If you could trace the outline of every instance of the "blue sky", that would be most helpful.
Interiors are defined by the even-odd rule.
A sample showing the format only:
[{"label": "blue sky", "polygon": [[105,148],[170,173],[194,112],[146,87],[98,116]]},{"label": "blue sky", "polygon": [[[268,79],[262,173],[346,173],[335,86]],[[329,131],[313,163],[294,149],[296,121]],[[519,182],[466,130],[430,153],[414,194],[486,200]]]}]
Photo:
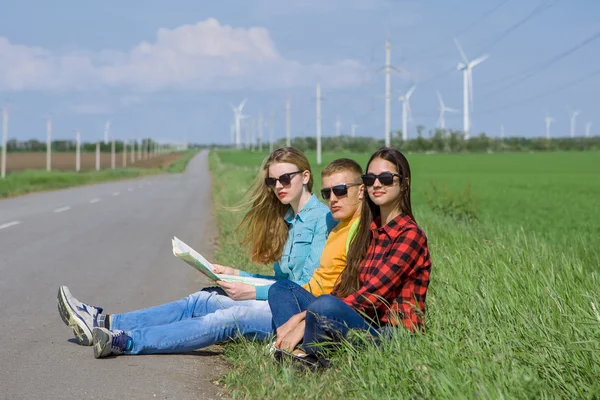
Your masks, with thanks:
[{"label": "blue sky", "polygon": [[[593,122],[592,133],[600,132],[600,72],[578,84],[555,91],[571,81],[592,74],[600,65],[600,37],[538,72],[542,65],[599,32],[600,2],[592,0],[403,0],[302,0],[285,2],[272,0],[202,2],[186,0],[169,3],[155,0],[128,2],[109,0],[101,2],[22,0],[18,2],[0,1],[0,100],[10,107],[9,136],[22,140],[45,137],[45,120],[51,113],[56,139],[71,139],[78,128],[86,142],[101,139],[105,122],[110,119],[112,132],[117,139],[145,136],[163,140],[229,144],[232,115],[230,106],[248,97],[245,113],[254,116],[275,114],[275,137],[284,137],[285,98],[289,96],[292,103],[292,135],[313,135],[315,131],[315,83],[320,81],[323,93],[323,134],[335,135],[335,120],[339,115],[343,133],[349,133],[351,123],[357,123],[357,135],[384,137],[384,42],[388,36],[392,44],[392,64],[405,72],[393,75],[392,129],[401,128],[401,104],[397,97],[414,83],[417,88],[411,100],[413,120],[409,126],[409,136],[414,136],[417,123],[434,129],[438,116],[437,89],[441,92],[447,106],[462,109],[462,74],[455,67],[461,59],[451,37],[457,35],[469,59],[488,53],[491,57],[473,70],[474,92],[473,133],[484,132],[496,137],[503,123],[506,135],[543,136],[546,111],[553,117],[552,136],[569,135],[569,108],[582,111],[577,120],[577,134],[583,134],[586,122]],[[461,114],[446,114],[447,127],[461,129]],[[522,101],[547,91],[553,92],[532,101]],[[512,83],[511,76],[522,80],[503,90],[497,91]],[[539,6],[543,10],[526,19]]]}]

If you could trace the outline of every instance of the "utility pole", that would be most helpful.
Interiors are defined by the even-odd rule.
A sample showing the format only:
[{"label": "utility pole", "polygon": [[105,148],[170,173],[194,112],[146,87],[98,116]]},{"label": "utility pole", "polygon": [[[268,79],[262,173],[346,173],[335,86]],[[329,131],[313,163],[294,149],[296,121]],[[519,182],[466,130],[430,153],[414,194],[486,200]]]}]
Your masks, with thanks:
[{"label": "utility pole", "polygon": [[7,151],[6,144],[7,146],[8,126],[8,108],[4,106],[3,111],[3,122],[2,145],[2,150],[1,173],[1,178],[5,180],[6,172]]},{"label": "utility pole", "polygon": [[115,145],[115,141],[114,136],[111,142],[111,169],[113,169],[114,170],[116,166],[116,162]]},{"label": "utility pole", "polygon": [[289,96],[288,97],[286,101],[286,146],[289,147],[291,146],[291,106]]},{"label": "utility pole", "polygon": [[100,169],[100,142],[99,140],[96,144],[96,150],[95,167],[96,171],[99,171]]},{"label": "utility pole", "polygon": [[131,138],[131,146],[130,159],[130,163],[133,164],[135,163],[135,152],[136,154],[135,147],[135,139],[133,138]]},{"label": "utility pole", "polygon": [[322,161],[321,146],[321,90],[320,83],[317,83],[316,92],[316,131],[317,136],[316,140],[317,152],[317,165],[321,165]]},{"label": "utility pole", "polygon": [[46,126],[47,130],[47,141],[46,162],[46,169],[47,171],[51,171],[51,152],[52,138],[51,140],[52,132],[52,122],[51,118],[48,118]]},{"label": "utility pole", "polygon": [[386,40],[385,51],[386,55],[385,76],[385,146],[390,147],[391,116],[391,45],[389,40]]}]

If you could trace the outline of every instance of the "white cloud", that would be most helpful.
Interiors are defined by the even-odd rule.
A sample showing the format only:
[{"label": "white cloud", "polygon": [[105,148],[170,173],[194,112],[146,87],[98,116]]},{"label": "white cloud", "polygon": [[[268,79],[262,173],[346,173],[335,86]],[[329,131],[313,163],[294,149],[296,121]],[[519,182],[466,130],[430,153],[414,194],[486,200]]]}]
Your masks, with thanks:
[{"label": "white cloud", "polygon": [[267,29],[261,27],[237,28],[220,24],[216,19],[208,19],[193,25],[185,25],[172,29],[160,29],[154,42],[142,42],[126,53],[109,50],[97,53],[83,52],[63,54],[55,54],[43,49],[12,44],[5,38],[0,37],[0,90],[18,91],[23,90],[88,90],[103,86],[131,88],[142,91],[155,91],[167,89],[210,89],[214,90],[241,88],[264,89],[312,85],[319,79],[328,87],[339,87],[359,84],[368,79],[366,68],[355,60],[342,60],[332,65],[306,65],[281,57]]}]

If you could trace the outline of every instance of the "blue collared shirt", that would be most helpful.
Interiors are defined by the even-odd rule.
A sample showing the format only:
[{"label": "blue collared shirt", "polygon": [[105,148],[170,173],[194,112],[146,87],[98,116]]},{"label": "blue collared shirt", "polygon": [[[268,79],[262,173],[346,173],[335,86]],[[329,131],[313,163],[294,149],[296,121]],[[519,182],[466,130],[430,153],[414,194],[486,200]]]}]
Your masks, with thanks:
[{"label": "blue collared shirt", "polygon": [[[315,270],[319,267],[321,254],[325,245],[329,233],[338,223],[332,216],[327,206],[320,202],[314,194],[296,215],[290,207],[284,218],[289,227],[288,238],[284,246],[282,258],[273,265],[275,276],[268,276],[240,271],[240,276],[249,276],[280,280],[290,280],[302,286],[310,280]],[[256,300],[267,300],[269,286],[256,286]]]}]

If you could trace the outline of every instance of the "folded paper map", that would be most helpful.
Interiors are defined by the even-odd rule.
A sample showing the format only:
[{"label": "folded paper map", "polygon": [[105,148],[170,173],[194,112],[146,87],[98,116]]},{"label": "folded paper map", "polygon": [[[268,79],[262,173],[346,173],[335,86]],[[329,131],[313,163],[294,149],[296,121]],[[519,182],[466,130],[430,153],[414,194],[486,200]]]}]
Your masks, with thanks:
[{"label": "folded paper map", "polygon": [[260,278],[238,276],[214,273],[214,266],[200,254],[185,243],[176,237],[172,238],[173,254],[184,261],[191,266],[202,273],[210,279],[214,281],[236,282],[240,282],[255,286],[261,286],[273,284],[276,280],[271,280]]}]

